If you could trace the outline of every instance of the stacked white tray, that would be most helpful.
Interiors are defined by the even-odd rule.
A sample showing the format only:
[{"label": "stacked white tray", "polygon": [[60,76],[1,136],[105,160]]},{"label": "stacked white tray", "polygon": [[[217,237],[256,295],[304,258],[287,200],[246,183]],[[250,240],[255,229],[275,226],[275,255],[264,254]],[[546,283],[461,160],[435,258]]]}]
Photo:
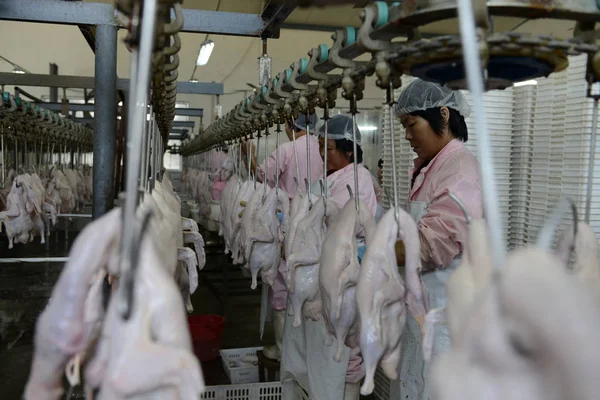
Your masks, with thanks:
[{"label": "stacked white tray", "polygon": [[510,197],[509,232],[508,244],[511,249],[525,243],[526,239],[525,221],[527,216],[527,203],[531,193],[531,189],[528,183],[532,148],[531,144],[533,132],[533,108],[535,101],[535,86],[525,86],[513,88],[513,130],[511,151],[510,174],[511,183],[510,188]]},{"label": "stacked white tray", "polygon": [[[511,159],[511,150],[513,126],[513,93],[511,88],[501,91],[486,92],[483,99],[487,122],[487,126],[493,153],[494,161],[496,183],[499,199],[499,204],[502,217],[503,217],[505,234],[507,234],[509,229],[510,194],[511,172],[509,167]],[[466,120],[469,136],[466,147],[478,158],[477,147],[479,142],[478,137],[481,133],[477,131],[475,124],[475,115],[471,114]],[[469,92],[463,91],[470,105],[473,103],[473,99]]]}]

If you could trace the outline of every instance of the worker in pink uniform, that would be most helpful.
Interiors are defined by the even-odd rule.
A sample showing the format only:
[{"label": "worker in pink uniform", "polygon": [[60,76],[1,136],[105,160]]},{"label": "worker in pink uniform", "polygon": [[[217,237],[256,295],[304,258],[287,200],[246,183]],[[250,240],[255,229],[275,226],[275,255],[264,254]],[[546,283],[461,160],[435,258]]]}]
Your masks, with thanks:
[{"label": "worker in pink uniform", "polygon": [[[282,380],[284,384],[284,400],[291,399],[289,382],[295,380],[306,385],[310,398],[323,399],[358,400],[360,381],[365,376],[359,348],[346,349],[341,362],[334,361],[335,346],[328,347],[324,345],[328,337],[327,329],[324,320],[316,321],[305,319],[299,328],[292,327],[292,317],[288,317],[285,324],[284,335],[284,353],[282,357]],[[324,124],[319,130],[319,149],[322,159],[327,151],[327,186],[328,198],[341,209],[351,198],[347,188],[348,184],[355,193],[354,168],[358,170],[358,196],[374,216],[377,208],[377,202],[371,174],[363,165],[363,153],[360,143],[360,131],[356,125],[357,150],[355,155],[353,148],[353,119],[345,115],[337,115],[329,120],[327,125],[328,141],[324,141]],[[359,261],[364,253],[364,241],[357,238]],[[313,184],[313,193],[321,193],[320,184]]]},{"label": "worker in pink uniform", "polygon": [[[296,181],[305,188],[305,180],[308,180],[309,184],[319,179],[323,173],[323,162],[319,154],[319,144],[315,138],[307,135],[307,128],[312,132],[316,130],[319,120],[316,114],[309,115],[308,120],[304,114],[300,114],[293,126],[286,122],[285,129],[289,142],[280,145],[262,164],[257,166],[256,157],[257,151],[253,143],[251,170],[257,172],[257,180],[263,181],[264,172],[268,171],[267,182],[273,188],[275,184],[275,172],[277,167],[276,154],[279,158],[279,187],[287,193],[290,199],[294,197],[298,189]],[[276,343],[270,346],[265,346],[263,352],[266,357],[277,360],[281,360],[281,350],[288,294],[284,279],[287,272],[286,261],[282,259],[277,277],[270,291],[270,303],[273,310],[273,321]],[[309,175],[307,151],[307,142],[309,147],[310,157],[310,175]],[[247,146],[242,145],[242,151],[245,157]],[[296,154],[294,154],[294,136],[295,142]]]},{"label": "worker in pink uniform", "polygon": [[214,172],[212,175],[213,181],[211,191],[212,199],[216,201],[220,201],[227,181],[233,174],[233,162],[228,155],[228,148],[226,144],[224,144],[222,149],[218,150],[213,150],[213,154],[211,154],[211,168]]},{"label": "worker in pink uniform", "polygon": [[357,161],[359,198],[368,206],[374,216],[378,204],[370,172],[362,165],[363,159],[363,153],[360,143],[361,134],[356,126],[357,146],[356,158],[353,153],[352,118],[341,114],[330,119],[328,123],[328,139],[326,144],[324,137],[324,124],[319,131],[319,149],[322,159],[327,151],[327,176],[328,198],[342,208],[351,196],[346,188],[348,184],[354,191],[354,162]]},{"label": "worker in pink uniform", "polygon": [[[257,179],[262,183],[264,174],[268,170],[267,181],[272,188],[275,184],[276,153],[279,157],[279,187],[285,191],[291,200],[297,191],[296,177],[301,188],[305,189],[305,179],[310,184],[322,177],[323,171],[323,162],[319,154],[318,141],[313,137],[307,137],[307,127],[314,134],[320,120],[316,114],[309,115],[308,122],[304,114],[300,114],[293,127],[288,123],[284,126],[289,142],[282,144],[257,168],[256,159],[256,148],[253,143],[251,170],[256,172],[258,168]],[[310,176],[308,176],[307,151],[307,140],[310,148]],[[246,156],[248,146],[242,146],[242,152]],[[297,158],[294,154],[294,134],[293,129],[295,129],[295,145]],[[296,168],[296,158],[298,163]]]},{"label": "worker in pink uniform", "polygon": [[[419,227],[423,281],[429,295],[430,308],[443,308],[446,304],[446,281],[458,265],[467,240],[468,230],[466,218],[460,206],[447,195],[452,193],[461,199],[470,218],[482,218],[483,208],[478,161],[472,153],[465,148],[464,144],[468,139],[468,132],[465,120],[471,109],[462,93],[423,80],[415,80],[405,87],[399,97],[395,111],[405,129],[405,135],[417,157],[414,162],[414,168],[410,171],[411,187],[408,202],[408,210],[417,223]],[[402,357],[399,368],[398,399],[425,400],[432,398],[428,377],[428,368],[423,361],[420,329],[414,318],[409,318],[404,331]],[[451,345],[447,326],[441,325],[436,328],[433,355],[433,359]],[[405,255],[403,242],[397,242],[396,254],[399,265],[404,265]]]}]

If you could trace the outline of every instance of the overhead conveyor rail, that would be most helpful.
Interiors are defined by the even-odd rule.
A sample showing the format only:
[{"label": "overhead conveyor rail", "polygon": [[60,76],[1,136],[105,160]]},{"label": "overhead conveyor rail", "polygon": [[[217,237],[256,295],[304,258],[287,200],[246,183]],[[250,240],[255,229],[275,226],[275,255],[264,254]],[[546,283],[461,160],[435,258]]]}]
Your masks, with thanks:
[{"label": "overhead conveyor rail", "polygon": [[[454,88],[466,88],[466,83],[462,59],[463,52],[460,37],[455,35],[440,35],[420,40],[419,25],[456,16],[456,2],[437,2],[434,9],[418,10],[396,2],[390,5],[383,2],[376,2],[361,13],[363,24],[359,29],[348,27],[334,33],[332,47],[322,44],[308,52],[310,58],[300,59],[219,120],[207,128],[204,134],[181,148],[181,155],[199,154],[222,143],[234,141],[296,116],[298,112],[313,111],[315,107],[334,106],[337,89],[342,88],[345,99],[356,93],[360,102],[365,77],[377,74],[378,86],[389,91],[389,79],[395,80],[394,89],[399,86],[398,77],[407,71],[415,76],[449,85]],[[577,10],[559,6],[548,9],[531,8],[526,2],[480,2],[486,16],[526,15],[536,18],[577,19],[580,28],[572,39],[561,40],[545,35],[536,37],[517,33],[486,33],[484,42],[485,50],[481,55],[487,74],[485,89],[506,88],[516,82],[548,75],[553,72],[563,70],[568,66],[568,55],[587,54],[592,60],[599,47],[592,38],[593,27],[587,22],[600,20],[598,10],[590,5],[583,5]],[[595,81],[600,75],[600,62],[594,61],[589,66],[590,75]],[[367,53],[373,54],[369,62],[356,62],[356,58]],[[329,73],[338,68],[344,72],[340,75]]]}]

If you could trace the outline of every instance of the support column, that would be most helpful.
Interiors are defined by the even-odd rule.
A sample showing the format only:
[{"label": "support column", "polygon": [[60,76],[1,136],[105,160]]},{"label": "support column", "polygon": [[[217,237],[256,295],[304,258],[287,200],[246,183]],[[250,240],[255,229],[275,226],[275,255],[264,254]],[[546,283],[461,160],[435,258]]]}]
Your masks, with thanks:
[{"label": "support column", "polygon": [[[58,88],[56,87],[51,87],[50,90],[50,102],[54,103],[58,102]],[[49,68],[49,74],[52,75],[58,75],[58,65],[54,63],[50,63]]]},{"label": "support column", "polygon": [[117,47],[117,27],[105,25],[97,25],[96,30],[95,55],[95,96],[94,119],[95,129],[94,133],[93,164],[93,219],[99,218],[113,208],[114,200],[114,173],[116,132],[117,92],[116,88],[117,78],[116,69]]}]

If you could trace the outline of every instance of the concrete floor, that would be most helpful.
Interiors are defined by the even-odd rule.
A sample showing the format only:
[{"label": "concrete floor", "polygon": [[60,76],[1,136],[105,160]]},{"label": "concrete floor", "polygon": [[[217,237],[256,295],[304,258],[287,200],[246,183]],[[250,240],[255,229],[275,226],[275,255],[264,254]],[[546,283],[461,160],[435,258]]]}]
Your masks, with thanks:
[{"label": "concrete floor", "polygon": [[[0,391],[2,400],[20,400],[28,375],[33,349],[32,343],[35,321],[46,305],[50,296],[52,288],[57,280],[62,269],[62,264],[39,263],[41,264],[0,264]],[[273,339],[271,327],[267,325],[264,340],[259,339],[260,287],[255,292],[249,289],[250,279],[243,276],[239,266],[232,266],[222,251],[223,246],[205,233],[207,244],[207,264],[204,271],[200,272],[201,279],[199,287],[192,297],[194,308],[194,314],[217,314],[225,316],[222,344],[222,349],[251,347],[269,344]],[[5,236],[0,234],[0,257],[17,257],[66,256],[77,232],[81,227],[79,223],[74,222],[66,236],[63,227],[53,233],[47,246],[35,243],[15,246],[13,250],[8,250]],[[228,380],[222,368],[220,359],[202,365],[207,385],[229,384]],[[71,399],[83,398],[80,390],[76,390]]]}]

